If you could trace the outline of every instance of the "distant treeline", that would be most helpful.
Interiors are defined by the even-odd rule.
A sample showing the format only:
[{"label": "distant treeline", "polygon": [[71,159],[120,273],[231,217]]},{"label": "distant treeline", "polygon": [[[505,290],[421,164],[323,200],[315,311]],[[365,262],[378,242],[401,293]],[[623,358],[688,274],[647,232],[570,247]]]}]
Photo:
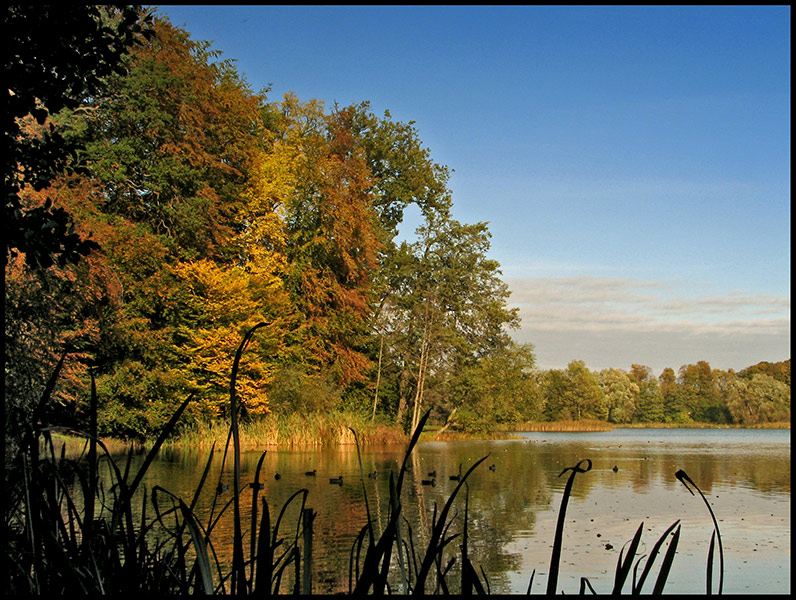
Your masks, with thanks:
[{"label": "distant treeline", "polygon": [[[244,332],[262,322],[242,356],[236,382],[245,420],[267,414],[351,412],[412,431],[425,410],[431,406],[435,422],[478,432],[502,422],[594,418],[618,423],[668,420],[752,423],[790,418],[790,368],[756,366],[738,374],[714,371],[704,362],[652,377],[646,367],[592,372],[576,360],[564,371],[538,372],[532,346],[513,343],[508,331],[520,324],[497,262],[488,258],[490,234],[485,223],[463,224],[453,218],[448,168],[434,163],[413,126],[373,114],[368,103],[333,108],[289,94],[277,101],[250,89],[231,61],[220,61],[208,43],[197,41],[162,17],[148,18],[134,6],[9,7],[7,78],[12,101],[6,122],[5,398],[9,408],[31,414],[64,350],[68,352],[52,403],[38,408],[37,419],[85,427],[92,377],[97,389],[99,435],[150,438],[189,394],[194,398],[180,422],[185,428],[227,417],[231,365]],[[412,243],[400,241],[398,230],[408,206],[418,208],[423,220]],[[85,34],[52,35],[65,29]]]},{"label": "distant treeline", "polygon": [[[528,422],[563,421],[574,422],[592,420],[617,424],[650,423],[686,425],[690,423],[729,424],[754,426],[769,423],[781,423],[790,421],[790,359],[776,363],[762,362],[739,371],[712,369],[706,361],[682,366],[677,373],[671,368],[666,369],[656,378],[648,367],[635,364],[627,371],[614,368],[591,372],[582,361],[572,361],[566,369],[535,372],[530,378],[524,396],[506,399],[503,405],[491,408],[497,422],[506,424]],[[468,429],[489,427],[488,417],[476,411],[458,415]]]}]

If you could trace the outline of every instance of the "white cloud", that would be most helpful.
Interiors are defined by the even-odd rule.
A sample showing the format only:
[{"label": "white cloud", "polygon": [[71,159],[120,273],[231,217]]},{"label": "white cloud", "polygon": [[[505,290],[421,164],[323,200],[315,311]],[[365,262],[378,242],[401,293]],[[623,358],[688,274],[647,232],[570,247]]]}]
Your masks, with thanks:
[{"label": "white cloud", "polygon": [[584,360],[593,369],[610,367],[627,368],[633,363],[645,364],[658,371],[667,366],[675,367],[705,359],[715,368],[742,368],[763,360],[775,361],[790,358],[790,298],[766,294],[729,293],[725,295],[713,293],[710,285],[682,282],[638,281],[627,278],[582,277],[517,279],[507,281],[512,292],[510,303],[519,308],[522,324],[515,336],[516,340],[533,343],[540,368],[563,368],[572,359]]}]

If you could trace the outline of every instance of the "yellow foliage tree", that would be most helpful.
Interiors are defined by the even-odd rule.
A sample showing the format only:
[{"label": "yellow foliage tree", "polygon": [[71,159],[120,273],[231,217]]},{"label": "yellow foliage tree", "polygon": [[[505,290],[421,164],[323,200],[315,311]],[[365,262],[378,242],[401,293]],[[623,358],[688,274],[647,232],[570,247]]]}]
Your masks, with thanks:
[{"label": "yellow foliage tree", "polygon": [[268,325],[260,329],[242,358],[237,380],[237,392],[247,413],[253,415],[264,414],[269,411],[267,389],[273,378],[278,357],[283,350],[285,325],[285,317],[276,316],[273,306],[264,301],[272,288],[279,285],[270,280],[264,281],[240,267],[222,267],[208,260],[177,263],[172,270],[179,283],[180,313],[185,320],[178,328],[178,338],[183,340],[180,349],[188,358],[187,371],[192,382],[201,393],[200,405],[209,416],[216,417],[225,413],[229,396],[229,381],[231,364],[244,332],[258,322],[265,321]]}]

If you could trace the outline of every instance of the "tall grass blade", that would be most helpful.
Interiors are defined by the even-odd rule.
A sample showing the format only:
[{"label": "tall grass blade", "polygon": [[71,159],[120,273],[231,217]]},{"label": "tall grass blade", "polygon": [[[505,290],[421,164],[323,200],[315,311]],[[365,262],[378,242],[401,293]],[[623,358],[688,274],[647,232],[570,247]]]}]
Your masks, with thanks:
[{"label": "tall grass blade", "polygon": [[254,480],[252,487],[251,519],[250,532],[250,573],[248,585],[249,585],[249,593],[251,593],[251,587],[254,581],[255,555],[256,550],[257,528],[257,501],[259,493],[259,479],[262,466],[267,451],[264,451],[259,458],[255,471]]},{"label": "tall grass blade", "polygon": [[612,594],[621,594],[621,590],[631,570],[633,563],[640,541],[643,530],[644,523],[642,522],[636,532],[629,546],[626,557],[623,562],[624,547],[620,553],[616,570],[614,586]]},{"label": "tall grass blade", "polygon": [[65,349],[62,353],[50,377],[45,385],[43,392],[28,421],[30,425],[35,427],[44,408],[51,398],[65,361],[66,357],[69,353],[69,349]]},{"label": "tall grass blade", "polygon": [[632,590],[632,594],[640,594],[647,577],[656,559],[662,545],[671,532],[680,522],[679,518],[678,520],[668,527],[665,532],[661,535],[651,551],[641,575],[636,584],[635,581]]},{"label": "tall grass blade", "polygon": [[97,434],[97,423],[98,401],[95,378],[92,370],[90,370],[90,398],[89,421],[89,433],[90,433],[88,458],[89,478],[89,488],[87,497],[85,497],[85,516],[84,521],[85,525],[84,530],[87,538],[86,543],[89,543],[91,539],[91,533],[94,517],[94,504],[96,496],[97,484],[97,446],[96,442]]},{"label": "tall grass blade", "polygon": [[713,569],[716,535],[715,530],[712,533],[707,559],[706,578],[706,595],[712,595],[712,585]]},{"label": "tall grass blade", "polygon": [[215,442],[212,443],[208,459],[206,463],[190,505],[189,508],[193,511],[195,508],[203,488],[208,476],[214,455],[215,447]]},{"label": "tall grass blade", "polygon": [[586,587],[595,595],[597,594],[587,577],[581,577],[580,582],[580,589],[579,591],[580,595],[585,595]]},{"label": "tall grass blade", "polygon": [[303,567],[302,590],[305,595],[312,595],[312,551],[313,523],[316,513],[311,509],[306,508],[302,510],[302,527],[304,542],[304,562]]},{"label": "tall grass blade", "polygon": [[[719,567],[719,577],[718,594],[721,595],[723,591],[724,558],[722,542],[717,520],[710,504],[701,490],[681,468],[675,473],[675,477],[685,486],[692,495],[694,495],[693,491],[689,488],[689,483],[697,490],[708,509],[714,524],[714,532],[718,542],[720,566]],[[712,564],[713,553],[711,550],[709,560]],[[711,593],[712,588],[708,588],[708,593]],[[712,565],[709,571],[712,571]],[[713,545],[711,542],[711,549]]]},{"label": "tall grass blade", "polygon": [[[563,538],[563,530],[567,506],[576,474],[588,472],[592,468],[592,463],[590,459],[585,459],[578,462],[576,466],[564,469],[559,475],[559,477],[567,471],[571,471],[571,474],[565,486],[559,511],[551,559],[550,572],[548,577],[547,594],[551,595],[555,594],[558,580],[559,567]],[[580,466],[585,462],[587,466],[583,468]]]},{"label": "tall grass blade", "polygon": [[260,322],[248,330],[236,352],[231,373],[229,390],[230,402],[231,429],[233,441],[234,471],[234,485],[236,492],[233,496],[233,525],[234,529],[233,540],[233,554],[231,588],[231,594],[245,593],[246,581],[241,524],[241,514],[239,493],[236,491],[241,489],[240,456],[240,443],[238,421],[238,406],[236,390],[236,380],[242,354],[249,343],[255,331],[259,328],[265,326],[266,322]]},{"label": "tall grass blade", "polygon": [[[131,484],[127,487],[124,493],[124,502],[129,501],[148,470],[166,439],[171,435],[179,419],[189,404],[193,399],[194,395],[192,392],[178,408],[161,431],[152,447],[147,454],[143,462]],[[106,453],[109,454],[106,449]]]},{"label": "tall grass blade", "polygon": [[531,593],[532,585],[535,575],[536,570],[534,568],[530,577],[529,582],[526,593],[526,595],[530,595]]},{"label": "tall grass blade", "polygon": [[270,513],[266,498],[262,498],[262,514],[258,539],[256,561],[256,579],[255,590],[258,594],[263,595],[270,596],[274,568],[273,561],[273,549],[270,536]]},{"label": "tall grass blade", "polygon": [[461,560],[462,564],[461,579],[461,595],[471,595],[473,584],[470,574],[471,569],[468,569],[464,566],[469,563],[468,550],[468,531],[469,509],[469,486],[466,486],[465,493],[465,508],[463,524],[461,551]]},{"label": "tall grass blade", "polygon": [[422,563],[417,575],[414,594],[423,594],[426,579],[430,570],[434,563],[434,558],[437,553],[441,551],[444,545],[443,533],[447,525],[447,516],[458,492],[465,483],[470,474],[484,461],[490,456],[487,454],[472,465],[457,485],[440,513],[439,519],[433,528],[430,540]]},{"label": "tall grass blade", "polygon": [[203,591],[206,595],[210,595],[214,594],[214,588],[211,569],[204,536],[200,530],[197,522],[192,512],[184,502],[178,498],[179,507],[195,548],[196,559]]},{"label": "tall grass blade", "polygon": [[360,480],[365,504],[367,521],[366,524],[369,536],[369,546],[375,546],[375,538],[372,525],[372,521],[365,482],[364,471],[362,463],[360,447],[358,437],[356,432],[353,428],[349,427],[348,428],[354,436],[360,474]]},{"label": "tall grass blade", "polygon": [[[394,538],[397,548],[401,588],[400,593],[407,594],[410,587],[406,569],[404,547],[401,524],[400,519],[396,519],[394,527]],[[401,510],[400,502],[398,497],[393,473],[391,471],[389,481],[389,487],[390,515],[399,515]]]},{"label": "tall grass blade", "polygon": [[[390,504],[391,510],[390,519],[378,542],[372,543],[374,538],[368,508],[368,531],[371,536],[371,541],[366,552],[362,575],[358,576],[353,592],[357,594],[365,593],[372,588],[374,593],[382,593],[387,582],[386,577],[393,544],[398,540],[399,564],[401,572],[403,591],[407,594],[409,586],[404,564],[403,547],[401,543],[400,522],[400,493],[410,454],[417,443],[432,409],[429,409],[420,419],[414,431],[404,455],[396,484],[391,473],[390,478]],[[379,562],[383,562],[381,572],[377,571]],[[360,459],[360,473],[362,478],[362,468]]]},{"label": "tall grass blade", "polygon": [[420,419],[411,439],[404,456],[404,459],[401,466],[396,486],[396,491],[399,497],[401,492],[403,480],[407,467],[407,463],[410,455],[414,447],[418,441],[431,412],[430,408]]},{"label": "tall grass blade", "polygon": [[679,524],[675,530],[665,556],[657,579],[653,591],[653,595],[658,595],[662,594],[675,556],[680,534],[681,527]]}]

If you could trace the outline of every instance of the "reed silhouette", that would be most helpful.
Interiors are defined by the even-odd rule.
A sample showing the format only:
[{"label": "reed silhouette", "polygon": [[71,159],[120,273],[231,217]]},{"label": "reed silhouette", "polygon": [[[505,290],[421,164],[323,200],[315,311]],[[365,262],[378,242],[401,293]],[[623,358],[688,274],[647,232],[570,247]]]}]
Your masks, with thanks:
[{"label": "reed silhouette", "polygon": [[[230,380],[230,424],[217,483],[209,485],[208,478],[216,447],[212,447],[192,499],[185,501],[158,484],[145,494],[135,517],[132,502],[151,464],[193,397],[185,398],[162,430],[136,473],[131,472],[132,448],[119,463],[96,434],[98,399],[92,375],[88,432],[72,431],[86,440],[84,452],[78,459],[66,459],[64,446],[57,453],[51,434],[66,428],[38,425],[39,409],[49,401],[67,354],[63,354],[31,415],[13,411],[8,415],[15,438],[7,442],[5,545],[8,567],[4,587],[7,594],[85,595],[126,594],[178,595],[193,593],[232,595],[295,593],[310,594],[313,588],[313,525],[316,514],[306,506],[308,489],[298,489],[275,514],[263,496],[262,467],[266,452],[261,453],[252,482],[241,483],[241,451],[237,429],[239,409],[235,385],[240,357],[261,323],[248,330],[234,358]],[[424,547],[403,515],[403,485],[413,451],[429,418],[430,410],[421,417],[409,441],[399,471],[389,473],[389,512],[384,529],[377,532],[364,480],[377,474],[363,472],[358,432],[353,429],[367,518],[350,549],[348,586],[350,594],[490,593],[488,575],[473,564],[470,554],[468,478],[490,455],[480,458],[466,471],[448,477],[457,484],[439,512],[435,508]],[[658,557],[663,555],[651,593],[662,594],[677,550],[681,527],[679,519],[665,530],[646,555],[639,553],[644,522],[620,553],[611,593],[641,593]],[[584,459],[559,474],[570,473],[561,498],[546,587],[547,594],[557,593],[566,511],[576,477],[586,477],[592,461]],[[723,550],[717,520],[701,490],[682,470],[674,475],[693,495],[696,488],[708,507],[714,525],[707,562],[707,592],[712,594],[716,541],[719,554],[718,594],[723,592]],[[222,563],[214,546],[216,526],[231,509],[234,524],[232,564]],[[203,521],[196,513],[198,499],[206,484],[214,493],[209,513]],[[296,523],[285,523],[288,507],[299,504]],[[233,482],[222,481],[226,461],[232,461]],[[242,505],[248,493],[252,513],[244,524]],[[595,591],[587,578],[582,577],[580,592]],[[435,484],[436,469],[422,483]],[[533,569],[527,586],[530,594],[536,573]],[[452,566],[457,562],[459,577],[454,582]],[[328,480],[342,486],[342,475]],[[457,508],[463,490],[463,510]]]}]

